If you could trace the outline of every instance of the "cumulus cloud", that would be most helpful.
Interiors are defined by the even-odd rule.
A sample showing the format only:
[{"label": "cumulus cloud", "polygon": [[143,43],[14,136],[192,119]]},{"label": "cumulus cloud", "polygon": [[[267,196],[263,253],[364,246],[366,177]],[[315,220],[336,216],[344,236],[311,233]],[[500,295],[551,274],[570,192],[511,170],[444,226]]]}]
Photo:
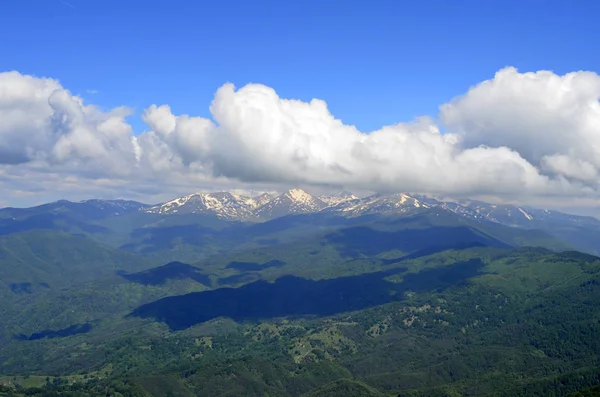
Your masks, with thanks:
[{"label": "cumulus cloud", "polygon": [[575,72],[560,76],[548,71],[521,73],[508,67],[448,103],[440,106],[439,122],[448,132],[443,134],[433,118],[423,117],[364,133],[334,117],[323,100],[314,99],[309,102],[280,98],[272,88],[253,83],[238,89],[228,83],[219,88],[210,107],[212,119],[174,114],[168,105],[152,105],[141,115],[149,130],[135,137],[127,120],[131,110],[120,108],[104,111],[71,94],[55,80],[22,75],[16,72],[0,73],[0,168],[0,177],[26,172],[30,175],[52,174],[56,180],[97,181],[114,181],[112,189],[128,186],[127,191],[146,192],[153,187],[174,194],[182,189],[198,190],[208,186],[296,185],[335,186],[375,191],[406,191],[463,195],[492,194],[511,198],[552,195],[597,197],[599,192],[598,177],[600,162],[600,76],[587,72]]},{"label": "cumulus cloud", "polygon": [[489,147],[510,147],[544,174],[563,177],[571,181],[577,181],[598,189],[598,172],[600,162],[600,76],[590,72],[575,72],[560,76],[548,71],[541,71],[534,73],[520,73],[514,68],[506,68],[496,73],[495,77],[472,88],[464,95],[441,107],[441,119],[449,129],[460,135],[462,148],[470,148],[485,145]]},{"label": "cumulus cloud", "polygon": [[245,180],[336,185],[382,191],[399,190],[442,193],[490,193],[513,194],[524,190],[532,194],[565,191],[565,181],[544,174],[508,145],[484,146],[466,144],[465,133],[442,134],[436,124],[430,118],[385,127],[367,134],[345,124],[330,113],[325,102],[313,99],[310,103],[279,98],[273,89],[260,85],[248,85],[237,90],[230,84],[225,84],[217,92],[210,109],[216,125],[205,123],[196,128],[182,129],[179,122],[188,122],[189,118],[175,117],[167,107],[151,107],[144,118],[163,140],[183,154],[175,142],[186,141],[186,148],[194,148],[184,158],[198,163],[216,175]]},{"label": "cumulus cloud", "polygon": [[82,99],[72,95],[55,80],[22,75],[16,72],[0,73],[0,154],[0,164],[16,166],[27,163],[39,163],[59,169],[65,169],[81,173],[89,172],[91,176],[109,174],[120,175],[131,166],[134,155],[132,143],[132,128],[124,119],[132,112],[126,108],[119,108],[104,112],[93,106],[84,104]]}]

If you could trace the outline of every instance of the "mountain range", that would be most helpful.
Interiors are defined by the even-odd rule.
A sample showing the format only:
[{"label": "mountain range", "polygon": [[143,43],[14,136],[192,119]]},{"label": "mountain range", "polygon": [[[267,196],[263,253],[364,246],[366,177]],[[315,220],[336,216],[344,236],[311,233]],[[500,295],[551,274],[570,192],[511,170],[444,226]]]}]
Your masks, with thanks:
[{"label": "mountain range", "polygon": [[206,193],[195,193],[153,206],[146,207],[140,204],[139,210],[148,213],[167,215],[180,214],[210,214],[222,219],[242,221],[263,221],[287,215],[313,213],[324,211],[334,212],[346,216],[357,216],[376,213],[403,213],[422,208],[442,208],[473,219],[483,219],[500,223],[509,223],[513,225],[524,226],[535,219],[543,219],[563,217],[565,221],[578,223],[593,222],[595,218],[569,215],[552,211],[526,209],[512,205],[497,205],[476,201],[445,201],[421,195],[412,195],[404,193],[376,194],[361,198],[349,192],[344,191],[331,195],[313,195],[301,189],[291,189],[277,196],[266,193],[253,197],[226,192]]},{"label": "mountain range", "polygon": [[151,205],[129,200],[104,200],[94,199],[75,202],[62,200],[29,208],[0,208],[0,219],[46,214],[69,214],[81,218],[99,219],[139,212],[151,214],[170,215],[200,214],[211,215],[224,220],[241,221],[263,221],[288,215],[314,213],[323,211],[334,212],[347,217],[378,213],[390,214],[411,212],[415,209],[441,208],[472,219],[490,221],[514,226],[529,227],[534,223],[547,221],[584,226],[600,226],[600,220],[590,216],[572,215],[556,211],[511,205],[493,204],[472,200],[446,200],[420,195],[413,195],[404,193],[376,194],[360,198],[352,193],[343,191],[332,195],[313,195],[301,189],[291,189],[279,195],[265,193],[252,197],[229,192],[195,193],[155,205]]},{"label": "mountain range", "polygon": [[495,395],[560,396],[594,385],[600,378],[600,293],[600,220],[553,211],[470,200],[452,200],[405,193],[382,194],[360,197],[348,192],[318,197],[298,188],[279,194],[241,195],[230,192],[196,193],[157,205],[121,200],[58,201],[31,208],[0,208],[0,317],[0,396],[91,395],[163,396],[228,395],[318,396],[323,395],[453,396]]},{"label": "mountain range", "polygon": [[301,189],[291,189],[277,196],[266,193],[252,197],[225,192],[209,193],[197,193],[182,197],[154,206],[146,206],[139,204],[137,209],[144,212],[167,215],[172,214],[210,214],[222,219],[241,221],[262,221],[288,215],[314,213],[325,211],[332,212],[348,217],[370,214],[392,214],[413,212],[418,209],[441,208],[472,219],[490,221],[512,226],[531,228],[545,222],[577,226],[600,226],[600,220],[590,216],[572,215],[556,211],[511,205],[493,204],[472,200],[446,200],[420,195],[413,195],[404,193],[376,194],[361,198],[349,192],[342,192],[328,196],[311,194]]},{"label": "mountain range", "polygon": [[543,231],[576,249],[593,254],[600,254],[600,220],[590,216],[579,216],[545,209],[486,203],[481,201],[442,199],[422,195],[401,193],[381,194],[359,197],[349,192],[342,192],[327,196],[317,196],[300,189],[291,189],[279,195],[265,193],[252,197],[229,192],[195,193],[155,205],[123,200],[89,200],[77,202],[63,200],[30,208],[0,208],[0,235],[34,229],[58,229],[68,233],[89,235],[104,243],[115,246],[136,243],[130,239],[132,235],[140,236],[155,232],[159,227],[163,232],[180,233],[184,225],[199,224],[213,228],[228,228],[233,222],[252,224],[272,221],[285,217],[311,214],[317,217],[339,216],[349,220],[366,216],[401,216],[437,209],[456,214],[463,218],[484,223],[494,223],[522,229]]}]

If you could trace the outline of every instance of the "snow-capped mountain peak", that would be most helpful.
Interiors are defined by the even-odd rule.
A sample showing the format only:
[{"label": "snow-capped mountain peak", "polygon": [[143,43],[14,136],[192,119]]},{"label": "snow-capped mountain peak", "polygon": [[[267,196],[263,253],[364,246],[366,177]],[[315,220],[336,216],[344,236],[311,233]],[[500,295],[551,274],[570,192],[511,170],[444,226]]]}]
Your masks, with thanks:
[{"label": "snow-capped mountain peak", "polygon": [[301,189],[290,189],[279,196],[272,199],[257,210],[259,217],[268,219],[291,214],[300,214],[317,212],[327,207],[327,204],[318,198]]},{"label": "snow-capped mountain peak", "polygon": [[151,213],[168,215],[179,214],[201,214],[212,215],[226,220],[249,221],[268,220],[287,215],[316,213],[322,211],[332,212],[347,217],[352,217],[373,214],[410,214],[429,209],[437,208],[453,212],[461,216],[480,221],[489,221],[517,227],[532,228],[540,222],[554,221],[563,223],[600,224],[597,219],[564,214],[554,211],[541,210],[504,204],[492,204],[474,200],[452,199],[405,193],[375,194],[361,199],[349,192],[341,192],[331,195],[318,197],[295,187],[276,196],[266,193],[251,197],[230,192],[196,193],[174,199],[159,205],[147,207],[135,202],[91,200],[85,203],[100,207],[110,207],[116,213],[124,212],[125,207],[132,210],[139,206],[139,210]]},{"label": "snow-capped mountain peak", "polygon": [[292,200],[292,201],[300,203],[308,203],[312,201],[313,200],[313,196],[301,189],[291,189],[284,193],[284,195]]},{"label": "snow-capped mountain peak", "polygon": [[240,220],[270,219],[276,217],[285,215],[315,212],[319,211],[327,206],[323,201],[301,189],[290,189],[279,196],[274,197],[267,193],[252,197],[225,192],[207,193],[196,193],[181,197],[144,210],[149,213],[166,214],[211,214],[223,219]]},{"label": "snow-capped mountain peak", "polygon": [[392,194],[378,194],[359,199],[348,200],[331,206],[329,210],[332,211],[340,212],[347,216],[357,216],[376,213],[401,213],[412,212],[416,210],[433,207],[430,204],[422,202],[413,196],[403,193],[394,193]]},{"label": "snow-capped mountain peak", "polygon": [[417,208],[423,206],[427,207],[427,205],[423,205],[419,200],[415,198],[403,193],[399,193],[398,196],[399,196],[396,205],[397,206],[411,205]]},{"label": "snow-capped mountain peak", "polygon": [[263,194],[253,197],[253,199],[256,204],[256,208],[260,207],[264,205],[273,199],[273,196],[269,193],[263,193]]},{"label": "snow-capped mountain peak", "polygon": [[360,199],[350,192],[343,191],[330,195],[324,195],[317,197],[329,206],[334,206],[347,201]]},{"label": "snow-capped mountain peak", "polygon": [[214,193],[196,193],[178,198],[144,210],[149,213],[168,214],[207,214],[226,219],[234,219],[238,220],[255,218],[253,211],[259,206],[256,200],[253,198],[228,192],[218,192]]}]

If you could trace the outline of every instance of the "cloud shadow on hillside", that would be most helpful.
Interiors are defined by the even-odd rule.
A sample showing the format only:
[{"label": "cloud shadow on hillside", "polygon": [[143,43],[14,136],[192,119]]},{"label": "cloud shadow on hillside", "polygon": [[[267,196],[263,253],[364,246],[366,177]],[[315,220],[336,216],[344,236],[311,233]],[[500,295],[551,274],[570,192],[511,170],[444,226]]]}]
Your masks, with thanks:
[{"label": "cloud shadow on hillside", "polygon": [[179,244],[183,244],[199,246],[208,243],[216,233],[212,228],[193,224],[189,225],[179,225],[163,227],[135,229],[130,235],[133,242],[124,245],[119,248],[134,252],[138,251],[142,253],[151,253],[171,249]]},{"label": "cloud shadow on hillside", "polygon": [[210,279],[208,275],[201,273],[200,269],[185,263],[175,261],[162,266],[136,273],[129,274],[118,270],[117,274],[129,281],[145,285],[163,285],[169,280],[179,280],[190,279],[205,285],[210,286]]},{"label": "cloud shadow on hillside", "polygon": [[14,339],[18,340],[27,341],[33,341],[43,339],[63,338],[66,337],[84,333],[87,333],[91,331],[93,327],[89,322],[84,324],[76,324],[66,328],[58,330],[45,330],[34,333],[28,336],[23,334],[14,335]]},{"label": "cloud shadow on hillside", "polygon": [[414,252],[429,249],[438,242],[444,242],[443,245],[447,247],[462,246],[472,244],[502,248],[510,248],[510,246],[498,240],[465,226],[449,227],[433,227],[421,229],[407,229],[395,231],[381,231],[362,226],[344,229],[326,236],[324,243],[332,244],[341,255],[348,257],[358,257],[362,255],[373,256],[389,251],[396,250],[407,252]]},{"label": "cloud shadow on hillside", "polygon": [[165,298],[139,307],[132,312],[130,316],[155,319],[165,323],[173,330],[180,330],[219,317],[228,317],[236,321],[265,319],[277,317],[311,315],[324,316],[371,307],[402,299],[405,291],[430,292],[442,290],[462,282],[479,274],[483,264],[480,260],[476,259],[439,268],[428,269],[415,274],[405,274],[402,283],[395,283],[385,280],[386,277],[406,271],[405,267],[386,271],[325,280],[309,280],[293,276],[284,276],[271,283],[264,281],[257,281],[238,288],[225,288]]},{"label": "cloud shadow on hillside", "polygon": [[486,245],[482,243],[478,242],[463,242],[465,243],[449,244],[445,244],[428,247],[403,256],[397,258],[387,259],[382,259],[381,261],[382,265],[390,265],[412,259],[415,259],[431,255],[450,250],[464,250],[472,248],[477,248],[486,247]]}]

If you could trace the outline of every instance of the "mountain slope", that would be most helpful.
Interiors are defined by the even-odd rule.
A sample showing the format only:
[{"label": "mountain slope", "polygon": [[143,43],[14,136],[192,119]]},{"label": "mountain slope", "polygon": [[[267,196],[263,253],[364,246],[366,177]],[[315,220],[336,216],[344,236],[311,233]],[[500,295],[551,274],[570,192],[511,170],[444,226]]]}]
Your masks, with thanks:
[{"label": "mountain slope", "polygon": [[387,395],[378,391],[370,386],[361,382],[347,379],[342,379],[328,384],[310,392],[304,396],[307,397],[336,397],[340,396],[363,397],[385,397]]},{"label": "mountain slope", "polygon": [[[197,193],[182,197],[159,205],[144,209],[148,213],[168,215],[177,214],[207,214],[214,215],[222,219],[233,220],[247,220],[270,219],[291,214],[310,213],[317,212],[326,207],[326,203],[319,198],[299,189],[292,189],[274,198],[268,192],[255,197],[239,195],[227,192],[207,193]],[[338,202],[345,200],[343,196],[332,196],[328,200]]]},{"label": "mountain slope", "polygon": [[0,209],[0,219],[5,219],[9,218],[18,219],[43,214],[50,214],[66,216],[82,221],[94,220],[123,215],[135,212],[149,206],[135,201],[125,200],[106,200],[92,199],[76,202],[62,200],[34,207],[26,208],[13,208],[9,207]]},{"label": "mountain slope", "polygon": [[420,195],[410,195],[401,193],[382,195],[374,195],[359,199],[349,200],[327,208],[323,211],[338,213],[347,216],[361,216],[367,214],[409,214],[417,212],[422,208],[430,209],[437,208],[450,211],[462,217],[476,221],[487,221],[507,226],[530,230],[540,230],[577,249],[594,254],[600,254],[600,220],[592,217],[579,216],[567,214],[556,211],[520,207],[512,205],[499,205],[470,200],[451,200]]},{"label": "mountain slope", "polygon": [[[110,364],[116,381],[125,375],[156,395],[165,395],[173,385],[190,395],[241,395],[246,390],[285,396],[355,390],[360,393],[418,396],[444,395],[559,396],[591,385],[600,373],[600,339],[596,337],[600,331],[600,258],[573,252],[558,253],[538,248],[502,249],[490,247],[478,247],[443,251],[390,263],[377,262],[379,267],[356,269],[356,260],[347,265],[357,273],[342,276],[343,262],[326,263],[323,256],[306,255],[303,266],[328,269],[334,273],[313,279],[295,276],[279,277],[270,282],[255,281],[236,288],[224,288],[169,297],[140,306],[134,313],[149,319],[111,317],[88,333],[61,338],[13,342],[10,348],[0,349],[0,358],[5,368],[34,367],[42,374],[49,366],[60,373],[96,370]],[[210,268],[199,269],[177,263],[135,276],[132,285],[154,288],[168,278],[197,277]],[[151,322],[150,318],[160,318],[181,331],[169,332],[162,326]],[[408,224],[415,230],[427,230],[424,219],[412,219]],[[257,262],[256,266],[293,271],[269,262]],[[121,336],[109,327],[126,327],[132,330]],[[235,269],[252,269],[249,258],[245,264],[235,263]],[[271,261],[276,254],[292,251],[282,246],[279,252],[271,250]],[[441,227],[449,220],[430,219]],[[395,224],[378,225],[381,231]],[[222,316],[244,321],[235,323]],[[35,351],[44,350],[43,360]],[[230,261],[222,267],[234,269]]]},{"label": "mountain slope", "polygon": [[152,262],[135,255],[101,245],[90,239],[55,231],[33,230],[0,237],[0,285],[16,294],[29,293],[37,289],[57,289],[83,282],[93,280],[106,275],[113,274],[118,270],[131,271],[141,270],[152,266]]},{"label": "mountain slope", "polygon": [[509,226],[532,230],[541,230],[561,240],[575,248],[593,254],[600,254],[600,220],[593,217],[571,215],[555,211],[531,208],[524,208],[511,205],[495,205],[479,202],[463,202],[461,207],[456,207],[453,211],[462,215],[473,218],[482,218]]},{"label": "mountain slope", "polygon": [[359,198],[352,193],[347,191],[343,191],[330,195],[323,195],[317,197],[328,206],[334,206],[352,200],[356,200]]},{"label": "mountain slope", "polygon": [[[52,312],[55,326],[69,327],[68,319],[83,318],[87,321],[91,318],[104,318],[118,311],[118,307],[104,302],[109,295],[121,302],[126,307],[143,302],[151,296],[164,296],[171,291],[185,292],[190,290],[244,285],[258,280],[274,280],[288,274],[314,280],[353,276],[378,269],[384,271],[392,266],[399,266],[408,260],[434,254],[448,249],[459,250],[472,247],[488,247],[507,248],[511,245],[494,237],[493,233],[484,232],[469,225],[470,221],[449,212],[433,208],[411,216],[335,218],[329,220],[335,225],[334,231],[317,224],[317,230],[310,232],[311,237],[302,239],[298,237],[287,243],[238,251],[233,251],[206,259],[191,266],[183,263],[172,263],[137,273],[132,268],[111,267],[110,272],[93,275],[99,282],[86,285],[84,293],[74,291],[72,297],[68,298],[62,295],[61,301],[72,302],[68,305],[56,305],[51,311],[46,308],[47,301],[37,309],[33,307],[23,312],[30,316],[34,313]],[[293,215],[292,218],[315,226],[313,215]],[[85,316],[62,315],[60,310],[68,310],[69,306]],[[117,270],[125,270],[119,278],[104,279]],[[252,226],[246,231],[251,235],[257,235],[256,227],[261,227],[265,223]],[[508,228],[494,223],[494,233]],[[19,283],[34,283],[22,274]],[[52,269],[53,264],[39,263],[40,268]],[[94,301],[95,311],[89,313],[88,304]],[[19,333],[39,331],[29,327]],[[19,320],[20,325],[31,324],[26,320]],[[274,231],[275,234],[288,233],[284,230]],[[30,278],[38,273],[29,271]],[[131,288],[127,287],[125,280],[131,284]],[[299,227],[292,222],[292,229]],[[79,281],[90,280],[78,277]],[[47,257],[53,253],[42,253]],[[284,218],[270,222],[280,222]],[[36,279],[44,279],[42,274]]]},{"label": "mountain slope", "polygon": [[393,194],[377,194],[360,199],[356,198],[351,200],[344,201],[327,209],[328,211],[332,211],[340,213],[346,216],[360,216],[368,214],[398,214],[410,212],[420,208],[431,208],[432,206],[424,203],[413,197],[403,193],[395,193]]},{"label": "mountain slope", "polygon": [[62,200],[56,202],[29,208],[8,208],[0,209],[0,235],[6,235],[34,230],[47,230],[60,231],[71,234],[83,235],[92,238],[101,243],[116,246],[127,240],[129,231],[128,227],[133,219],[137,219],[140,224],[156,221],[140,210],[148,206],[137,202],[121,200],[90,200],[79,202],[73,202]]},{"label": "mountain slope", "polygon": [[145,209],[147,213],[168,214],[212,214],[224,219],[232,219],[236,220],[249,219],[254,219],[255,215],[253,211],[265,201],[266,196],[259,196],[255,198],[235,194],[227,192],[218,192],[216,193],[197,193],[172,200],[162,204]]},{"label": "mountain slope", "polygon": [[[595,319],[600,312],[600,258],[574,253],[556,253],[541,249],[524,249],[505,251],[478,249],[451,253],[442,252],[415,260],[389,271],[322,281],[313,281],[284,278],[272,283],[257,282],[244,287],[203,292],[165,299],[140,307],[135,315],[155,316],[175,327],[224,315],[263,323],[244,328],[246,339],[229,342],[245,346],[240,362],[250,366],[251,349],[259,356],[270,346],[286,350],[279,360],[285,366],[287,353],[304,369],[329,360],[340,364],[350,372],[349,378],[394,395],[419,396],[442,395],[474,395],[533,396],[560,395],[591,385],[600,373],[598,356],[600,324]],[[343,382],[314,390],[318,392],[357,387]],[[292,387],[283,375],[278,375],[284,390]],[[317,318],[298,319],[300,313],[316,313]],[[308,381],[311,375],[296,371],[296,375]],[[226,342],[213,336],[213,347]],[[230,350],[226,350],[229,366],[233,359]],[[565,376],[557,383],[552,376]]]},{"label": "mountain slope", "polygon": [[292,189],[271,200],[256,210],[259,217],[266,219],[271,219],[292,214],[298,214],[318,212],[327,206],[327,204],[317,197],[310,194],[300,189]]}]

